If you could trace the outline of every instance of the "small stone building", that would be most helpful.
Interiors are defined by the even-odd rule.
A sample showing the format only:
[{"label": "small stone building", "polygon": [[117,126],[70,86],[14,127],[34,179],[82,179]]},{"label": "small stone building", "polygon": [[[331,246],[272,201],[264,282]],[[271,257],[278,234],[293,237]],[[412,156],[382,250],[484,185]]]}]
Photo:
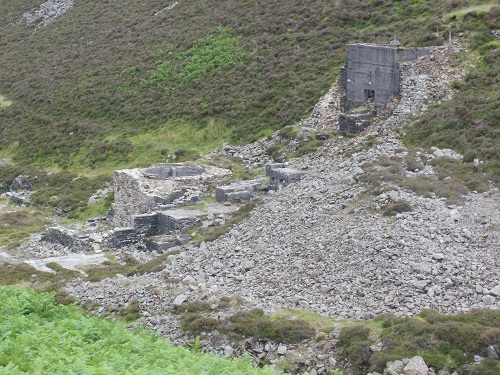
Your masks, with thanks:
[{"label": "small stone building", "polygon": [[114,202],[111,209],[110,218],[115,226],[126,227],[130,226],[134,215],[148,214],[180,206],[195,204],[203,199],[203,194],[214,190],[216,186],[227,184],[232,174],[230,170],[209,166],[168,163],[155,164],[148,168],[140,169],[116,170],[114,177]]}]

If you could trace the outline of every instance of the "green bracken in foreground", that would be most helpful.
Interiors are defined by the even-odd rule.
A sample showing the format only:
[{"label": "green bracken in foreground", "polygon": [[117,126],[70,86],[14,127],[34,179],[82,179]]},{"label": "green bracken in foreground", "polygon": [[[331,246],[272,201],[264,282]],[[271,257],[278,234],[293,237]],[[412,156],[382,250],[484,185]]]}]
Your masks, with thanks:
[{"label": "green bracken in foreground", "polygon": [[273,369],[252,367],[250,360],[246,358],[232,360],[214,355],[195,353],[183,347],[172,345],[165,340],[145,331],[131,332],[121,324],[97,318],[88,317],[78,312],[75,306],[55,306],[53,296],[48,294],[38,294],[25,290],[4,288],[0,286],[0,368],[0,374],[66,374],[70,373],[87,374],[212,374],[274,374]]}]

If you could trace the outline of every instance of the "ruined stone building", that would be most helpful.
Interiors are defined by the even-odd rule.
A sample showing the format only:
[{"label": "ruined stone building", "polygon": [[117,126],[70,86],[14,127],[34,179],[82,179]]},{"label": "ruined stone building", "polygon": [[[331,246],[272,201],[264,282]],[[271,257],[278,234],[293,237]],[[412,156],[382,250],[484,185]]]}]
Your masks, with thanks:
[{"label": "ruined stone building", "polygon": [[413,61],[428,54],[432,47],[414,48],[401,48],[396,41],[389,45],[357,44],[348,45],[347,50],[347,61],[345,69],[345,79],[343,83],[345,90],[347,104],[353,106],[360,106],[365,105],[368,101],[372,101],[377,108],[384,108],[390,98],[399,94],[400,84],[400,70],[399,66],[401,63]]}]

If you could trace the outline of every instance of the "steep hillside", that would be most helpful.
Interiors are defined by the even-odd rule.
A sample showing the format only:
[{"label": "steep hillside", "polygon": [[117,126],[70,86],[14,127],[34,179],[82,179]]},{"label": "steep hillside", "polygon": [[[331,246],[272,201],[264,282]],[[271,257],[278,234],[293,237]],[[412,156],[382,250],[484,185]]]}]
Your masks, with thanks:
[{"label": "steep hillside", "polygon": [[[170,154],[184,155],[209,149],[227,140],[251,140],[304,117],[333,81],[345,57],[345,44],[349,42],[387,42],[396,37],[404,45],[439,45],[445,40],[453,12],[477,1],[340,1],[331,2],[318,0],[250,2],[233,0],[217,1],[183,1],[168,3],[158,0],[143,2],[95,2],[75,1],[73,6],[45,26],[38,20],[29,24],[22,13],[37,11],[42,1],[15,0],[0,4],[1,55],[0,93],[8,105],[2,105],[0,132],[1,153],[19,163],[36,163],[46,166],[87,170],[105,165],[109,167],[138,164],[165,159]],[[451,26],[458,30],[477,30],[476,23],[457,22]]]}]

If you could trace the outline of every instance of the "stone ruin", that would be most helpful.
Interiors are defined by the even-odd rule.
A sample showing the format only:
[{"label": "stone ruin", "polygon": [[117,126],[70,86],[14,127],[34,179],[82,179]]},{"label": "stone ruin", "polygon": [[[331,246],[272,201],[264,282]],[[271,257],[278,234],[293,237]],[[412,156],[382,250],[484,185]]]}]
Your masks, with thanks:
[{"label": "stone ruin", "polygon": [[114,226],[127,227],[132,223],[134,215],[140,215],[169,209],[176,207],[201,203],[204,193],[214,190],[216,186],[227,184],[232,174],[229,170],[210,166],[191,165],[178,163],[174,164],[166,163],[162,164],[153,164],[150,168],[140,169],[116,170],[114,177],[114,200],[109,217]]},{"label": "stone ruin", "polygon": [[338,88],[341,93],[340,102],[340,113],[338,119],[339,132],[343,134],[359,132],[365,125],[368,118],[376,114],[378,110],[384,110],[391,98],[396,97],[400,94],[402,78],[405,73],[405,64],[415,61],[427,55],[437,47],[402,48],[396,40],[387,45],[361,44],[352,44],[347,46],[347,59],[346,66],[341,69],[338,84]]},{"label": "stone ruin", "polygon": [[[266,166],[266,175],[270,179],[262,178],[228,184],[232,173],[228,170],[210,166],[165,163],[156,164],[144,169],[115,170],[114,187],[115,200],[108,214],[107,221],[114,227],[109,236],[89,235],[62,227],[49,228],[42,236],[43,240],[63,245],[75,252],[87,252],[99,248],[98,244],[104,244],[117,248],[137,243],[143,241],[149,250],[160,252],[183,243],[191,237],[185,233],[190,229],[199,226],[205,229],[209,226],[224,224],[227,216],[238,208],[228,203],[245,203],[255,198],[258,193],[277,190],[301,179],[303,172],[291,168],[285,163],[270,164]],[[202,209],[187,207],[202,203],[204,195],[215,192],[216,203],[207,205]]]}]

